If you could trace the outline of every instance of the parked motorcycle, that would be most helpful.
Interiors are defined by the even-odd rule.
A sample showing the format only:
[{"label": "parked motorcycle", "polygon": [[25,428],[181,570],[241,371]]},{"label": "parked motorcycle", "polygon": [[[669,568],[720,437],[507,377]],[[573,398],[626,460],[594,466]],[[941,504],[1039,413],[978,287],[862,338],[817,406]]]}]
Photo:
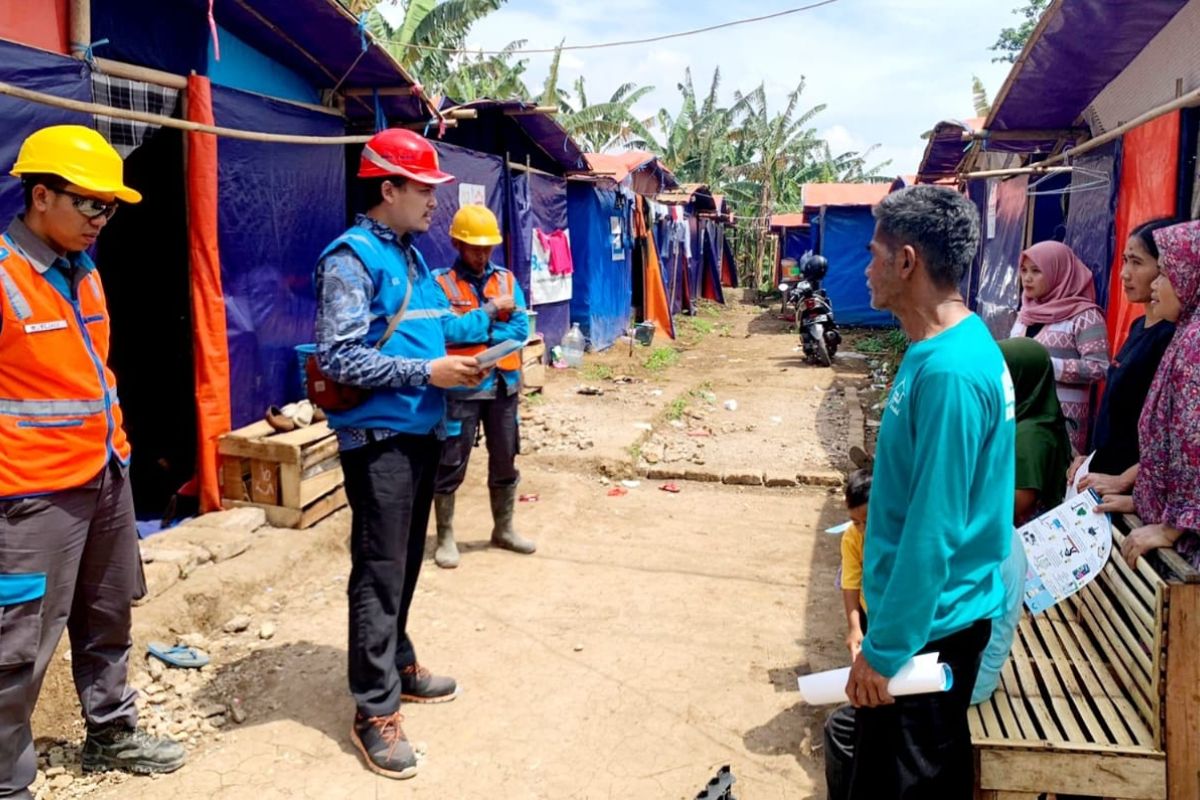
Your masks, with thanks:
[{"label": "parked motorcycle", "polygon": [[822,366],[831,366],[841,339],[834,316],[832,304],[827,294],[821,287],[820,282],[825,276],[828,266],[826,259],[815,255],[804,264],[802,279],[793,284],[781,284],[779,288],[784,294],[787,305],[794,309],[797,330],[801,338],[801,343],[807,359]]}]

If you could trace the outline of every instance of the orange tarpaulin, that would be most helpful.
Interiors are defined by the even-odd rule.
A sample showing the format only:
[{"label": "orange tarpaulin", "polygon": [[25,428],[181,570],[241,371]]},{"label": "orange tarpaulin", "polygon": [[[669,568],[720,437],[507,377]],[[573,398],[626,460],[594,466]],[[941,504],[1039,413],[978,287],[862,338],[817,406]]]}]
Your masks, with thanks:
[{"label": "orange tarpaulin", "polygon": [[1176,112],[1137,127],[1123,137],[1116,222],[1116,246],[1109,287],[1108,328],[1112,354],[1118,353],[1128,334],[1131,323],[1145,312],[1141,306],[1132,304],[1125,298],[1120,278],[1123,262],[1122,257],[1126,240],[1135,228],[1154,219],[1173,217],[1176,213],[1181,113]]},{"label": "orange tarpaulin", "polygon": [[[0,38],[43,49],[64,54],[68,54],[68,0],[41,0],[37,2],[19,2],[12,0],[8,2],[0,2]],[[83,42],[81,47],[91,43]]]},{"label": "orange tarpaulin", "polygon": [[657,331],[662,331],[673,340],[675,336],[669,302],[663,280],[661,263],[654,237],[646,224],[643,202],[639,200],[635,206],[635,229],[643,244],[645,256],[642,260],[643,266],[643,312],[645,320],[654,323]]},{"label": "orange tarpaulin", "polygon": [[[189,240],[195,383],[197,400],[198,466],[201,510],[209,511],[221,508],[217,450],[217,438],[231,429],[230,396],[230,369],[217,233],[218,207],[217,171],[218,161],[217,137],[209,134],[187,133],[187,168]],[[210,83],[207,78],[193,75],[188,78],[187,99],[187,119],[209,125],[215,124]]]}]

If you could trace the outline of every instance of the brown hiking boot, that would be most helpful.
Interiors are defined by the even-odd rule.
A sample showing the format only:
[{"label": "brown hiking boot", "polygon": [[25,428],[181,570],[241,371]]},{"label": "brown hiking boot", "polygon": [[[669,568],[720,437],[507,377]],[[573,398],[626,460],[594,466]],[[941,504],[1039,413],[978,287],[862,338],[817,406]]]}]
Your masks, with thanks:
[{"label": "brown hiking boot", "polygon": [[377,717],[365,717],[360,713],[356,715],[351,732],[351,740],[364,758],[369,769],[385,777],[404,780],[414,777],[418,770],[416,755],[402,729],[403,715],[398,711],[392,715]]},{"label": "brown hiking boot", "polygon": [[403,702],[424,703],[428,704],[450,702],[456,698],[458,690],[456,682],[453,678],[433,675],[430,671],[418,664],[414,664],[401,670],[401,698]]}]

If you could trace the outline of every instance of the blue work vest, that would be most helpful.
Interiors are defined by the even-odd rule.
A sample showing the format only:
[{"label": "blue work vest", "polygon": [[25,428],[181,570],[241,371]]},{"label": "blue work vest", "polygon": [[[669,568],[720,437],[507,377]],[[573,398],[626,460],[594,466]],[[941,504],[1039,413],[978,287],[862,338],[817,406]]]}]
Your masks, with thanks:
[{"label": "blue work vest", "polygon": [[[331,428],[382,429],[417,435],[427,435],[435,432],[445,415],[445,395],[442,389],[430,385],[423,387],[375,388],[366,402],[345,413],[328,413]],[[354,226],[333,241],[321,255],[322,259],[341,246],[349,246],[369,273],[375,292],[370,304],[371,323],[365,344],[372,346],[381,339],[390,319],[401,308],[409,280],[409,266],[400,245],[383,241],[363,227]],[[434,280],[419,251],[413,248],[416,274],[408,307],[402,320],[381,351],[385,355],[410,359],[435,360],[446,355],[442,318],[452,313],[443,292]]]}]

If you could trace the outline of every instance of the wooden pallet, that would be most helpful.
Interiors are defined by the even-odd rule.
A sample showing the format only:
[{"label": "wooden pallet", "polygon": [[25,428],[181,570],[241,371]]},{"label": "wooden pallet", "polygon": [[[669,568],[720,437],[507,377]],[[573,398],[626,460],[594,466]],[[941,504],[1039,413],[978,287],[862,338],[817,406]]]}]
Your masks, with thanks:
[{"label": "wooden pallet", "polygon": [[263,508],[270,524],[278,527],[307,528],[346,505],[343,472],[339,462],[337,437],[324,421],[286,433],[278,433],[264,420],[220,436],[218,441],[221,469],[222,504],[225,508],[244,507]]}]

